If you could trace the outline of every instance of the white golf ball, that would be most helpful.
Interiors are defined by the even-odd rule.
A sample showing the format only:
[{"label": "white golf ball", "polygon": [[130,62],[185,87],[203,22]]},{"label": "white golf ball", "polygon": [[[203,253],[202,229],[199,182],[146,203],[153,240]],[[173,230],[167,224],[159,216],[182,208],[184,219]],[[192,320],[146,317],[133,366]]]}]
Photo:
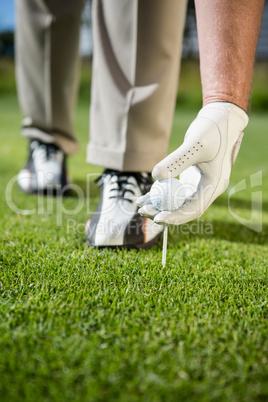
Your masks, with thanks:
[{"label": "white golf ball", "polygon": [[183,184],[178,180],[174,178],[170,178],[172,179],[167,179],[155,182],[152,186],[150,192],[150,198],[152,203],[155,208],[161,211],[173,211],[178,209],[182,205],[185,200],[185,188]]}]

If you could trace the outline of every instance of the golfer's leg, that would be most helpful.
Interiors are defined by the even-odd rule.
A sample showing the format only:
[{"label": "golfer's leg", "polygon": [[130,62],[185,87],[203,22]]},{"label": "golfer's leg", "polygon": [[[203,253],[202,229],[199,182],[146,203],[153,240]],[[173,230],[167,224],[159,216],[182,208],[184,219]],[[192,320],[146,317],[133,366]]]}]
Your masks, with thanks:
[{"label": "golfer's leg", "polygon": [[77,143],[73,127],[73,115],[76,92],[80,22],[80,17],[84,0],[69,1],[63,0],[16,0],[17,16],[16,48],[17,80],[18,93],[22,112],[24,116],[22,133],[25,137],[39,139],[46,143],[53,142],[60,146],[67,155],[77,150]]},{"label": "golfer's leg", "polygon": [[204,105],[211,102],[218,101],[226,101],[231,102],[241,107],[242,109],[247,110],[248,103],[251,87],[254,60],[264,4],[264,0],[195,0],[197,19],[198,33],[200,53],[201,73]]},{"label": "golfer's leg", "polygon": [[186,0],[117,0],[116,8],[111,0],[94,0],[93,5],[93,27],[94,49],[93,74],[90,127],[90,142],[88,148],[88,162],[110,168],[126,171],[151,171],[154,165],[166,155],[171,128],[176,97],[186,6]]}]

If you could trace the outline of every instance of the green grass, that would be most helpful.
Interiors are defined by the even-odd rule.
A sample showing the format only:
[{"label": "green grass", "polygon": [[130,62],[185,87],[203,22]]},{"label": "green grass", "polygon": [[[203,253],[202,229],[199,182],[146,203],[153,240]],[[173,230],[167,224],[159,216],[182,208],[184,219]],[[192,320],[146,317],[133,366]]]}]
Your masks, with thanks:
[{"label": "green grass", "polygon": [[[228,208],[228,192],[221,196],[199,221],[172,230],[169,236],[167,263],[165,270],[161,266],[161,244],[148,251],[117,251],[88,249],[85,244],[84,228],[85,222],[96,206],[98,190],[94,184],[90,185],[91,202],[76,213],[71,212],[79,205],[75,196],[60,200],[23,195],[14,185],[11,192],[13,205],[6,198],[6,188],[26,159],[26,143],[19,135],[20,114],[14,91],[6,90],[0,95],[0,142],[1,164],[0,187],[2,196],[0,200],[1,222],[0,279],[0,402],[25,401],[227,401],[268,401],[268,342],[267,331],[268,203],[267,138],[268,114],[252,112],[238,159],[233,170],[230,187],[244,179],[248,186],[252,174],[262,170],[262,184],[251,189],[262,195],[263,216],[261,233],[255,232],[235,220]],[[85,165],[85,150],[88,132],[88,103],[83,89],[77,112],[76,125],[82,149],[69,161],[69,168],[74,182],[86,192],[86,174],[100,172],[100,168]],[[176,111],[170,149],[179,145],[188,126],[198,109],[185,109]],[[251,219],[251,193],[249,188],[233,196],[230,203],[233,212],[243,219]],[[23,215],[24,209],[33,210],[33,214]],[[21,210],[14,213],[14,205]]]}]

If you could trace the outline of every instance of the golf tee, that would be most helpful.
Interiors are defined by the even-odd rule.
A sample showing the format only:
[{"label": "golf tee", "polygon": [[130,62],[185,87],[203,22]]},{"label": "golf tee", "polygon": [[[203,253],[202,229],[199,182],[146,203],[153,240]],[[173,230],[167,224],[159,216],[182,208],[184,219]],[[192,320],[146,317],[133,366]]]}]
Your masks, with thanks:
[{"label": "golf tee", "polygon": [[163,237],[163,241],[162,258],[162,267],[164,268],[166,264],[167,247],[168,230],[168,225],[166,225],[164,226]]}]

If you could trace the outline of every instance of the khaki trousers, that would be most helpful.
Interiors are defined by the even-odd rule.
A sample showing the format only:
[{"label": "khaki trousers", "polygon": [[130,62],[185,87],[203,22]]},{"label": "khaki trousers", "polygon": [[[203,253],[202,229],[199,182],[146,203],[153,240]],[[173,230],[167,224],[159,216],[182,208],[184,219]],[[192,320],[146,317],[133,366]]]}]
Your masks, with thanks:
[{"label": "khaki trousers", "polygon": [[[90,117],[90,139],[87,152],[87,161],[93,164],[124,171],[151,171],[154,165],[166,155],[172,124],[177,90],[184,24],[187,0],[93,0],[93,36],[94,46]],[[20,104],[24,116],[22,132],[26,138],[38,138],[46,142],[55,142],[69,155],[77,150],[77,142],[73,126],[73,114],[76,95],[80,21],[83,0],[68,1],[64,0],[16,0],[17,14],[16,50],[17,54],[17,81]]]}]

